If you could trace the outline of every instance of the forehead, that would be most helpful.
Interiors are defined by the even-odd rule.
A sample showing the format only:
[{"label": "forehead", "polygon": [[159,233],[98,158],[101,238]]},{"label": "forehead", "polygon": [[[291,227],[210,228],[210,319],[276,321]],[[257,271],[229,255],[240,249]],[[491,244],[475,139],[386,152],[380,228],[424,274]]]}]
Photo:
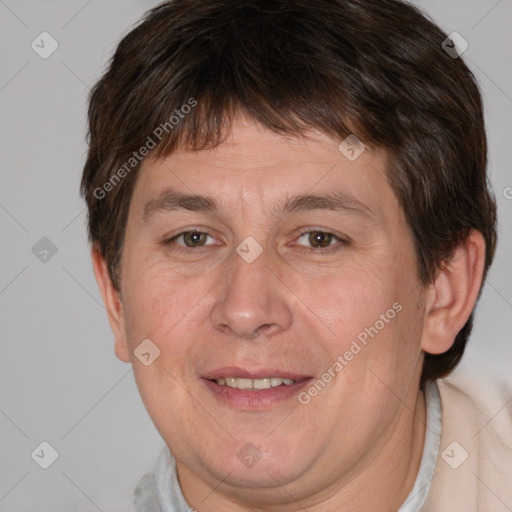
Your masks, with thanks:
[{"label": "forehead", "polygon": [[[277,134],[248,119],[239,119],[234,122],[226,140],[216,148],[196,151],[181,148],[170,155],[156,159],[148,156],[142,164],[133,199],[134,207],[141,211],[143,216],[156,207],[164,205],[166,193],[171,189],[171,195],[203,196],[207,198],[203,210],[220,210],[242,204],[263,205],[274,215],[277,208],[293,210],[290,200],[299,196],[313,196],[338,195],[350,206],[359,204],[362,210],[366,209],[378,216],[391,208],[396,208],[397,201],[385,175],[389,159],[383,150],[376,148],[366,148],[359,157],[352,161],[339,148],[341,141],[322,133],[311,131],[301,135],[293,136]],[[170,203],[176,204],[176,197],[170,197]]]}]

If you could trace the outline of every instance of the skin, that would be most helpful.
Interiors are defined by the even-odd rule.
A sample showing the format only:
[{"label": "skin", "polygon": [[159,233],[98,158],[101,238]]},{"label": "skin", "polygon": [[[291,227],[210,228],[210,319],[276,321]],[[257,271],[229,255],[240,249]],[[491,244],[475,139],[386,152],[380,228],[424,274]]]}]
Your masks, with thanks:
[{"label": "skin", "polygon": [[[387,158],[383,150],[368,148],[352,163],[338,149],[339,141],[312,130],[306,137],[283,137],[239,116],[227,140],[217,148],[199,151],[180,150],[165,158],[144,160],[131,201],[121,262],[121,296],[113,289],[105,261],[97,250],[92,251],[95,272],[108,312],[115,339],[115,352],[121,360],[132,363],[138,388],[153,422],[176,459],[180,484],[187,502],[200,512],[285,511],[397,511],[413,486],[420,463],[425,432],[425,402],[419,384],[424,351],[438,354],[447,350],[471,313],[481,284],[485,248],[482,236],[473,231],[429,286],[420,285],[412,239],[403,212],[385,176]],[[397,302],[403,309],[305,406],[294,397],[262,411],[241,411],[219,401],[199,378],[207,371],[225,366],[239,366],[248,370],[271,366],[320,378],[350,346],[360,332],[371,326]],[[301,194],[323,195],[336,189],[364,204],[371,213],[359,214],[353,211],[319,210],[278,213],[282,199]],[[219,202],[219,211],[154,210],[144,219],[144,207],[169,188],[182,193],[208,196]],[[160,356],[149,366],[142,365],[132,352],[147,337],[160,349]],[[249,235],[264,249],[255,262],[247,263],[234,250]],[[236,454],[247,442],[256,446],[262,456],[253,467],[245,467]],[[210,234],[199,248],[186,249],[183,237],[163,242],[193,229]],[[305,231],[332,233],[349,243],[327,237],[327,248],[313,247]]]}]

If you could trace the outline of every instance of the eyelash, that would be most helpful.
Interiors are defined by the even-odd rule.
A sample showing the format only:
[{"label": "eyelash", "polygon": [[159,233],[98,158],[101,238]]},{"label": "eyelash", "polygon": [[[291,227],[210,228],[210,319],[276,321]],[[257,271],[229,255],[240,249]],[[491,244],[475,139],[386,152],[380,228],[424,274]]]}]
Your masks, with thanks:
[{"label": "eyelash", "polygon": [[[337,240],[338,244],[330,245],[324,248],[320,247],[312,247],[298,246],[309,252],[311,251],[317,254],[326,254],[337,251],[350,244],[349,240],[341,237],[329,231],[323,230],[319,228],[308,228],[300,232],[297,237],[297,240],[303,237],[304,235],[316,232],[332,236],[333,240]],[[171,249],[184,254],[201,253],[207,250],[206,246],[192,247],[188,247],[175,243],[178,238],[189,233],[203,234],[214,239],[212,235],[206,231],[201,231],[192,229],[178,233],[178,234],[170,238],[163,240],[162,244],[166,246],[175,246]],[[207,244],[210,245],[217,245],[215,244]]]},{"label": "eyelash", "polygon": [[303,248],[308,251],[312,251],[316,254],[326,254],[337,251],[341,250],[343,247],[348,246],[350,242],[347,238],[343,238],[329,231],[323,230],[320,228],[309,228],[300,232],[297,238],[298,239],[302,238],[305,235],[317,232],[323,234],[332,236],[333,240],[337,240],[338,244],[330,245],[324,248],[318,247],[310,247],[298,246]]},{"label": "eyelash", "polygon": [[[196,248],[183,246],[175,243],[176,239],[188,233],[204,234],[214,239],[214,237],[209,233],[205,231],[193,230],[184,231],[170,238],[163,241],[163,245],[168,246],[173,246],[172,250],[185,254],[189,254],[194,253],[196,254],[201,253],[208,249],[204,246],[200,246]],[[214,244],[208,244],[211,245],[216,245]]]}]

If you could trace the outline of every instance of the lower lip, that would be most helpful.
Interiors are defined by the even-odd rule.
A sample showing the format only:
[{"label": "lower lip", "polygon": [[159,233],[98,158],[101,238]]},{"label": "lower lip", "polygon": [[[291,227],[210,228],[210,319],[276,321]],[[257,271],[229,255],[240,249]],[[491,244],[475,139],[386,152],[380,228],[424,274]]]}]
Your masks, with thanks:
[{"label": "lower lip", "polygon": [[220,385],[215,381],[203,378],[201,379],[214,394],[218,398],[231,407],[246,410],[262,410],[289,399],[297,395],[299,391],[311,381],[313,377],[303,379],[291,385],[283,385],[268,389],[251,391],[234,388],[226,385]]}]

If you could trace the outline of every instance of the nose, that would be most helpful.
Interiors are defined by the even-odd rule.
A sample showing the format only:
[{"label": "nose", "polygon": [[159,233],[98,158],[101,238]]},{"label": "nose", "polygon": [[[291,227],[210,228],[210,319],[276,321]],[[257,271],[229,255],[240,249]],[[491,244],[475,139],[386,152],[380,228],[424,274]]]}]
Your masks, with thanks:
[{"label": "nose", "polygon": [[290,296],[289,291],[280,278],[276,276],[276,269],[271,269],[268,255],[265,250],[253,263],[248,263],[235,252],[231,257],[232,267],[217,289],[218,295],[211,312],[211,320],[215,328],[224,334],[245,340],[251,340],[263,335],[270,337],[289,328],[292,323],[292,316]]}]

